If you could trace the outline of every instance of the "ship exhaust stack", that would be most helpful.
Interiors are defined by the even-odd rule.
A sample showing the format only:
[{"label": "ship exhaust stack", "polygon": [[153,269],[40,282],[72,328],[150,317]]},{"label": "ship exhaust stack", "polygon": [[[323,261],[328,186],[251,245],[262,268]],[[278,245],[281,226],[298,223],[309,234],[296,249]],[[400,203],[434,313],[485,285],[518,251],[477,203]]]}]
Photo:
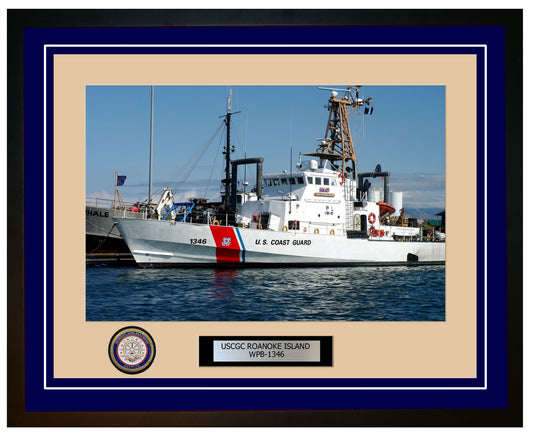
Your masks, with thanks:
[{"label": "ship exhaust stack", "polygon": [[[376,171],[374,172],[359,173],[357,174],[359,190],[357,194],[361,194],[362,191],[361,186],[363,186],[363,180],[366,178],[371,178],[382,177],[384,181],[384,197],[383,201],[388,204],[390,204],[390,195],[389,182],[390,172]],[[363,200],[360,196],[358,200]]]},{"label": "ship exhaust stack", "polygon": [[231,184],[231,193],[230,204],[233,209],[237,208],[236,207],[237,197],[237,173],[239,165],[256,164],[256,193],[258,198],[262,196],[263,192],[262,189],[263,167],[264,158],[260,157],[257,158],[251,158],[235,160],[231,162],[232,169]]}]

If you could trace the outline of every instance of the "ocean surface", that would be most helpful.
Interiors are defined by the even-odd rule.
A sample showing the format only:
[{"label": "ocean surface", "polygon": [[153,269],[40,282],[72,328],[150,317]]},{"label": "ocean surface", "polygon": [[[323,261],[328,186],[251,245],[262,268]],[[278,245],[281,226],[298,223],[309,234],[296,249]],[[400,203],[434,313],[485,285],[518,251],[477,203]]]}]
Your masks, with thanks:
[{"label": "ocean surface", "polygon": [[98,267],[86,268],[86,321],[445,321],[445,266],[396,266],[392,267],[313,268],[291,268],[269,269],[254,268],[236,269],[153,269]]}]

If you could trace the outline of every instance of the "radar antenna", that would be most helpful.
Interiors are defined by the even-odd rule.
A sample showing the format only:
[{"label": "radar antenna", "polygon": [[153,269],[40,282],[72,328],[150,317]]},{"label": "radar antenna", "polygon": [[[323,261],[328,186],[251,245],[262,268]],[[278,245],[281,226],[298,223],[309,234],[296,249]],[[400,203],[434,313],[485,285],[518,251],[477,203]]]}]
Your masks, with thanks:
[{"label": "radar antenna", "polygon": [[[328,90],[331,92],[327,107],[329,112],[329,117],[326,129],[325,138],[320,140],[319,146],[312,152],[304,155],[319,157],[322,160],[327,160],[331,162],[334,167],[339,167],[333,162],[341,161],[340,171],[344,175],[351,171],[351,178],[355,180],[356,158],[350,128],[349,121],[351,117],[360,107],[364,107],[364,114],[372,114],[373,110],[371,97],[364,99],[359,97],[359,91],[362,86],[357,86],[349,86],[345,89],[341,89],[318,87],[322,90]],[[339,96],[340,91],[343,95]]]}]

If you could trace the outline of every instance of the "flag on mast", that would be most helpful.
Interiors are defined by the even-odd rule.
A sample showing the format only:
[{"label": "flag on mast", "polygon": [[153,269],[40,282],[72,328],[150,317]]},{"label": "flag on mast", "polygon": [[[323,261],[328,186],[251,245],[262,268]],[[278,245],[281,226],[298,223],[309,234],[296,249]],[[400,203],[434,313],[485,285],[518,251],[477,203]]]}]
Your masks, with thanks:
[{"label": "flag on mast", "polygon": [[122,186],[124,183],[126,179],[126,176],[117,176],[117,184],[115,185],[120,186]]}]

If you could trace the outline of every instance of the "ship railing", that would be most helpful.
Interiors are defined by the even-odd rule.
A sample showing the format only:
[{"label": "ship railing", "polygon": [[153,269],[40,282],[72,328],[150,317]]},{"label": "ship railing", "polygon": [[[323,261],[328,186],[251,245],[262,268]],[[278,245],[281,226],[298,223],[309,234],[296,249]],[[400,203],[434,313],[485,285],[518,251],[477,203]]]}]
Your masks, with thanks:
[{"label": "ship railing", "polygon": [[155,205],[153,203],[148,206],[139,202],[116,202],[111,199],[92,197],[86,197],[86,206],[91,207],[107,209],[111,210],[113,217],[118,217],[136,219],[146,219],[156,214],[152,211]]},{"label": "ship railing", "polygon": [[132,211],[130,208],[132,207],[122,206],[117,206],[115,210],[115,216],[130,219],[142,220],[147,218],[148,217],[148,213],[146,208],[138,210],[139,211]]},{"label": "ship railing", "polygon": [[[411,235],[410,235],[409,239],[410,237],[409,241],[415,241],[420,239],[420,231],[419,234],[415,236]],[[412,228],[416,228],[415,227],[413,223],[408,223],[408,227]],[[418,226],[417,227],[418,229]]]},{"label": "ship railing", "polygon": [[[409,234],[403,235],[396,235],[396,239],[398,239],[402,241],[418,241],[422,240],[420,233],[420,229],[417,235],[413,235],[413,231],[409,231]],[[407,228],[411,228],[411,229],[415,228],[419,229],[419,227],[414,225],[413,223],[408,223],[405,225],[403,225],[399,227]]]},{"label": "ship railing", "polygon": [[350,179],[346,178],[344,181],[343,185],[344,189],[344,197],[345,201],[351,201],[355,200],[356,190],[356,186],[354,181]]},{"label": "ship railing", "polygon": [[[102,198],[92,197],[86,197],[86,206],[96,207],[101,208],[106,208],[113,209],[114,202],[113,199]],[[128,209],[134,206],[138,206],[132,202],[123,202],[123,204],[116,204],[117,210],[123,208]]]},{"label": "ship railing", "polygon": [[86,206],[105,208],[112,208],[113,206],[113,199],[100,198],[92,197],[86,197]]}]

